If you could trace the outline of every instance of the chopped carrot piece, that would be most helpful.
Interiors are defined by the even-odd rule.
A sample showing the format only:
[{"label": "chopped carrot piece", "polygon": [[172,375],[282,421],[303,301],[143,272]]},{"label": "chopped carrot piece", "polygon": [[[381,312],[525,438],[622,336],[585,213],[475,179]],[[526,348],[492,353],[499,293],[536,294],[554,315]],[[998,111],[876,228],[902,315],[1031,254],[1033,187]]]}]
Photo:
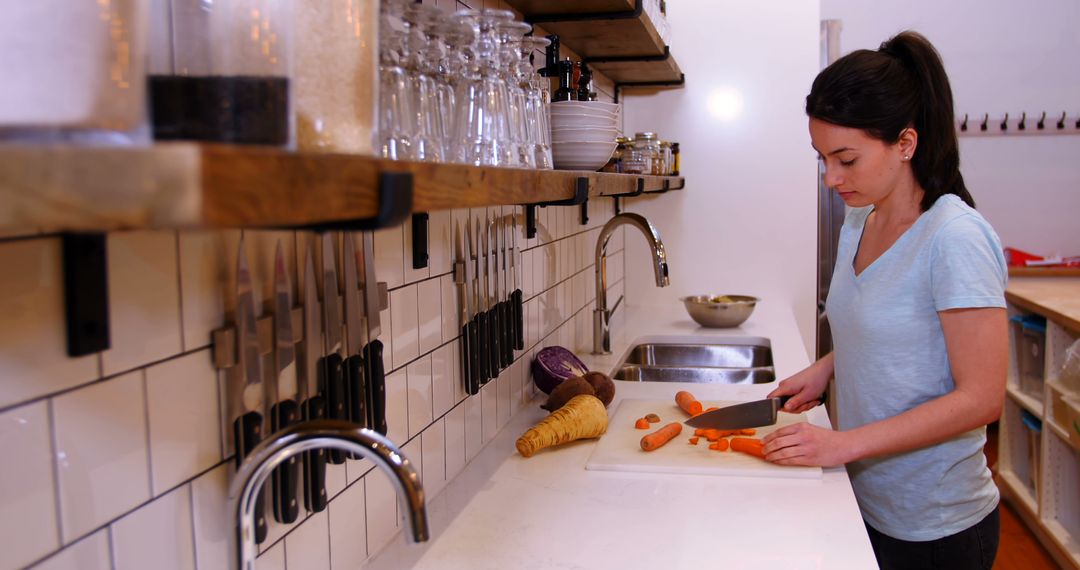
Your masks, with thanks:
[{"label": "chopped carrot piece", "polygon": [[645,419],[650,423],[657,423],[661,421],[659,416],[654,413],[650,413],[645,416]]},{"label": "chopped carrot piece", "polygon": [[692,437],[690,438],[689,439],[689,443],[692,445],[697,445],[699,440],[699,437]]},{"label": "chopped carrot piece", "polygon": [[700,402],[690,393],[686,391],[680,391],[675,395],[675,400],[678,406],[689,415],[693,416],[702,413],[703,408]]},{"label": "chopped carrot piece", "polygon": [[765,454],[763,450],[764,443],[758,439],[742,437],[736,437],[731,440],[730,446],[732,450],[754,455],[764,459]]},{"label": "chopped carrot piece", "polygon": [[712,450],[716,450],[716,451],[720,450],[719,445],[718,443],[711,443],[708,447],[708,449]]},{"label": "chopped carrot piece", "polygon": [[750,429],[744,429],[738,430],[738,435],[747,436],[752,436],[756,434],[756,430],[752,428],[748,428]]},{"label": "chopped carrot piece", "polygon": [[706,430],[703,428],[695,428],[694,433],[695,436],[704,436]]},{"label": "chopped carrot piece", "polygon": [[673,438],[681,433],[682,429],[682,424],[676,422],[672,422],[657,430],[643,437],[640,443],[641,448],[645,451],[652,451],[664,445]]},{"label": "chopped carrot piece", "polygon": [[714,407],[710,407],[704,410],[704,412],[708,412],[720,409],[718,407],[712,406]]},{"label": "chopped carrot piece", "polygon": [[651,426],[649,422],[644,418],[638,418],[635,423],[635,429],[649,429]]},{"label": "chopped carrot piece", "polygon": [[727,451],[729,447],[729,443],[727,439],[719,439],[716,443],[717,447],[719,451]]}]

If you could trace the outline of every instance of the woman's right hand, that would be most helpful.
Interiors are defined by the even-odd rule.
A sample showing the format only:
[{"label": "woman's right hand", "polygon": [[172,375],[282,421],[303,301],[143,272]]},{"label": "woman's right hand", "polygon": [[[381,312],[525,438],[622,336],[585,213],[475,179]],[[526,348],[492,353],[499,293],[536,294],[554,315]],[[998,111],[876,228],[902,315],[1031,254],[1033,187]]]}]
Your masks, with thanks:
[{"label": "woman's right hand", "polygon": [[790,413],[802,413],[815,407],[823,401],[822,396],[833,373],[833,355],[830,353],[810,366],[780,382],[776,389],[769,393],[767,397],[791,396],[782,409]]}]

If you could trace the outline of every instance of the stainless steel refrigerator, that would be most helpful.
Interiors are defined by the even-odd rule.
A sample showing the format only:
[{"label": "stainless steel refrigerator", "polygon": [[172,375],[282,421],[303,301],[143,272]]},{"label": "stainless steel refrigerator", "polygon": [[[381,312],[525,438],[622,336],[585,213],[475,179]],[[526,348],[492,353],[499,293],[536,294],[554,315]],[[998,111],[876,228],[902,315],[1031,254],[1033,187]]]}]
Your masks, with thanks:
[{"label": "stainless steel refrigerator", "polygon": [[[840,231],[845,215],[845,206],[839,195],[824,184],[824,166],[819,163],[818,192],[818,252],[817,275],[817,328],[816,357],[820,358],[832,350],[831,332],[825,313],[825,303],[829,290],[834,267],[836,262],[837,246]],[[822,20],[821,25],[821,62],[822,69],[840,57],[840,38],[841,24],[840,20]]]}]

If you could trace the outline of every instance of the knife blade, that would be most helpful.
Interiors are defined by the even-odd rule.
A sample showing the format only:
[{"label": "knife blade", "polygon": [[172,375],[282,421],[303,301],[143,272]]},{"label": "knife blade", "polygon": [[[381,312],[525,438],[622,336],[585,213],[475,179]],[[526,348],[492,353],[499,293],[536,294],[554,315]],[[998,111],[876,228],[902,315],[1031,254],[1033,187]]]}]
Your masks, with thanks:
[{"label": "knife blade", "polygon": [[505,218],[498,218],[497,233],[499,237],[498,251],[500,259],[500,265],[499,280],[501,288],[499,296],[502,315],[502,335],[501,339],[503,351],[503,365],[504,369],[513,364],[514,354],[513,316],[508,279],[506,222]]},{"label": "knife blade", "polygon": [[[292,328],[292,301],[290,280],[286,271],[280,240],[276,247],[274,278],[275,293],[274,298],[274,324],[275,356],[277,391],[281,395],[283,383],[294,386],[296,372],[295,367],[295,340]],[[272,473],[273,514],[276,520],[286,524],[294,522],[299,516],[299,503],[297,499],[297,491],[300,464],[294,455]],[[271,428],[275,432],[299,423],[300,413],[298,402],[290,396],[277,401],[271,408]]]},{"label": "knife blade", "polygon": [[[262,439],[264,431],[264,390],[262,356],[260,349],[256,321],[254,293],[252,279],[245,251],[245,243],[241,237],[237,261],[237,281],[236,326],[238,343],[237,362],[241,376],[237,376],[238,383],[231,392],[230,402],[235,408],[233,428],[236,462],[238,469],[246,457]],[[261,543],[267,536],[264,495],[260,489],[257,499],[255,512],[256,542]]]},{"label": "knife blade", "polygon": [[777,420],[777,413],[791,396],[781,396],[762,400],[741,403],[699,414],[683,422],[692,427],[699,428],[730,430],[766,426],[775,424]]},{"label": "knife blade", "polygon": [[515,347],[518,350],[524,350],[524,334],[523,293],[518,283],[518,273],[517,258],[519,251],[517,242],[518,236],[517,223],[516,225],[517,217],[516,215],[511,218],[512,225],[511,268],[514,290],[511,295],[511,299],[514,325]]},{"label": "knife blade", "polygon": [[[326,403],[326,414],[329,419],[348,421],[348,397],[343,370],[343,359],[340,353],[342,349],[342,328],[334,239],[329,232],[322,235],[322,251],[324,336],[325,352],[321,362],[320,371],[323,375],[320,384]],[[339,464],[346,462],[346,452],[334,449],[327,454],[328,463]]]},{"label": "knife blade", "polygon": [[374,266],[374,240],[372,232],[363,232],[362,240],[364,275],[364,298],[368,329],[368,343],[363,350],[363,357],[366,364],[367,394],[367,402],[369,413],[368,427],[383,435],[387,434],[385,372],[383,360],[383,343],[377,338],[381,333],[379,289]]},{"label": "knife blade", "polygon": [[479,371],[472,358],[475,354],[471,339],[470,330],[476,331],[472,321],[469,294],[469,257],[468,244],[464,242],[463,232],[460,223],[455,223],[455,279],[457,286],[459,309],[459,321],[461,328],[461,350],[462,374],[464,389],[470,395],[475,394],[474,384],[478,384],[477,380]]},{"label": "knife blade", "polygon": [[[304,269],[304,337],[301,355],[303,359],[303,364],[300,369],[302,376],[298,385],[304,419],[308,421],[325,419],[326,409],[325,399],[319,390],[319,369],[322,350],[321,337],[321,320],[315,272],[315,261],[316,251],[313,237],[310,241]],[[303,453],[304,492],[305,508],[312,512],[321,512],[326,508],[328,500],[325,484],[326,468],[326,452],[323,447]]]},{"label": "knife blade", "polygon": [[[368,330],[361,326],[364,310],[361,300],[358,273],[357,254],[352,234],[345,233],[343,237],[343,262],[344,300],[347,340],[344,368],[349,395],[349,415],[352,422],[362,427],[368,427],[368,413],[366,399],[367,388],[365,370],[366,364],[363,360],[363,348],[367,341]],[[355,460],[360,457],[352,456]]]},{"label": "knife blade", "polygon": [[489,320],[488,309],[483,291],[483,275],[482,264],[483,260],[480,224],[479,219],[473,219],[474,236],[475,265],[476,269],[474,289],[476,300],[477,355],[480,371],[480,386],[486,384],[492,376],[491,362],[489,352],[490,348],[489,341]]},{"label": "knife blade", "polygon": [[492,252],[490,232],[491,226],[490,220],[485,217],[483,236],[484,270],[484,292],[488,309],[488,352],[490,364],[490,376],[489,381],[496,379],[502,370],[501,361],[501,344],[499,340],[499,321],[497,308],[493,292],[494,272],[495,267],[492,258]]}]

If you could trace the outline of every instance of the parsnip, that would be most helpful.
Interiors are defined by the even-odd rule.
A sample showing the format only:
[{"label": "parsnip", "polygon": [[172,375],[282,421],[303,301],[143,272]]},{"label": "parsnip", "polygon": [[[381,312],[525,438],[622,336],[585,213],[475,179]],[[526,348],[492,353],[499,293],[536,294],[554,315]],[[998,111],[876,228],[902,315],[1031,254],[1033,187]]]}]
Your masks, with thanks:
[{"label": "parsnip", "polygon": [[604,404],[596,396],[582,394],[574,397],[565,405],[549,415],[524,433],[516,442],[517,451],[524,457],[530,457],[538,451],[542,449],[581,439],[597,437],[605,433],[608,423],[608,418]]}]

